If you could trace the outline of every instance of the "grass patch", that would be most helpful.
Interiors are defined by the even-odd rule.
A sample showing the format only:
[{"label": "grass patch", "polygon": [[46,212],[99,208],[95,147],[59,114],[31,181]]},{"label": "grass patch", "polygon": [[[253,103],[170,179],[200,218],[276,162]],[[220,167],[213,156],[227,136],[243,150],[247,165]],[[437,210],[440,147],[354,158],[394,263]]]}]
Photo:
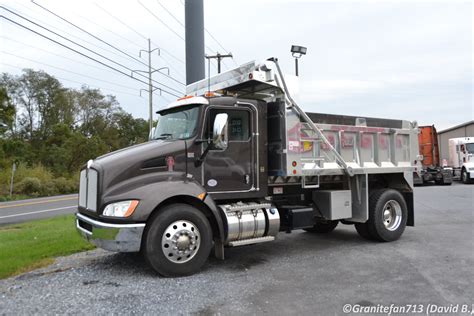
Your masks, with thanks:
[{"label": "grass patch", "polygon": [[32,198],[32,197],[27,195],[21,194],[14,194],[10,197],[9,195],[0,196],[0,202],[6,202],[11,201],[22,200]]},{"label": "grass patch", "polygon": [[0,278],[4,278],[45,266],[53,262],[54,257],[67,255],[78,252],[93,249],[94,246],[84,241],[76,231],[74,217],[74,215],[64,215],[42,220],[40,220],[0,227]]}]

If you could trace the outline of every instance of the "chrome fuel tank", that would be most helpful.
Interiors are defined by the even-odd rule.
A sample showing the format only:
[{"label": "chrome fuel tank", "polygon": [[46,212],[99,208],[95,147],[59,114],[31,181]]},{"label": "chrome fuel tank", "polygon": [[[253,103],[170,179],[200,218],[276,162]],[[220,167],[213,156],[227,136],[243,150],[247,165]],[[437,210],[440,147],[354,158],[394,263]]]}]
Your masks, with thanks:
[{"label": "chrome fuel tank", "polygon": [[235,203],[237,204],[223,205],[219,206],[225,216],[225,220],[226,244],[230,242],[257,238],[267,236],[274,236],[278,233],[280,226],[280,220],[278,210],[270,204],[266,203],[261,204],[255,203]]}]

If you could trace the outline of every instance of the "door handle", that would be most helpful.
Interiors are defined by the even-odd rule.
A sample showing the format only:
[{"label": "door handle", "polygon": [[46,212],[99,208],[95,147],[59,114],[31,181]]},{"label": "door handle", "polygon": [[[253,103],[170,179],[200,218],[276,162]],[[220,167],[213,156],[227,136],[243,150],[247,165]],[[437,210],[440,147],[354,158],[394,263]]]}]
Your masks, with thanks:
[{"label": "door handle", "polygon": [[244,177],[244,180],[245,184],[249,184],[250,182],[250,177],[247,173]]}]

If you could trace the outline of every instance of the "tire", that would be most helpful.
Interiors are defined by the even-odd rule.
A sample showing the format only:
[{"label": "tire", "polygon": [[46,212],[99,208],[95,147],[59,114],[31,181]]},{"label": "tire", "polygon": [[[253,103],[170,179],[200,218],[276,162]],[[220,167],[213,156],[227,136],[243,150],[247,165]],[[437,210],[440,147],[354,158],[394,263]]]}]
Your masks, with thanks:
[{"label": "tire", "polygon": [[369,218],[367,222],[362,224],[356,224],[356,229],[363,238],[386,242],[394,241],[400,238],[406,228],[407,216],[407,208],[406,203],[401,193],[392,189],[382,189],[372,193],[369,200]]},{"label": "tire", "polygon": [[313,233],[329,233],[333,231],[336,227],[338,225],[339,221],[335,220],[337,221],[316,222],[316,223],[312,228],[308,228],[304,229],[305,231]]},{"label": "tire", "polygon": [[159,274],[166,277],[175,277],[191,275],[199,271],[206,262],[209,256],[212,246],[212,229],[206,216],[199,210],[187,204],[173,204],[165,207],[155,216],[151,218],[147,226],[144,237],[144,256],[149,265]]},{"label": "tire", "polygon": [[374,240],[373,239],[370,235],[368,231],[367,223],[356,223],[355,226],[355,228],[357,232],[362,238],[370,240]]},{"label": "tire", "polygon": [[470,182],[469,174],[466,169],[462,169],[461,176],[461,181],[465,184],[469,184]]}]

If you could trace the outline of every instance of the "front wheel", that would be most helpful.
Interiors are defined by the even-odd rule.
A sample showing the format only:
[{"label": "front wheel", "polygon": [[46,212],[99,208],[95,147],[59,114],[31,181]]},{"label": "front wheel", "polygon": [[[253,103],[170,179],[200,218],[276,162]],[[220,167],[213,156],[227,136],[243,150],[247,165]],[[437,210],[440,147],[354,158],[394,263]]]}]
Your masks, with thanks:
[{"label": "front wheel", "polygon": [[469,184],[470,182],[469,174],[466,169],[463,169],[461,175],[461,179],[464,184]]},{"label": "front wheel", "polygon": [[387,242],[399,239],[406,227],[407,217],[407,208],[406,203],[401,193],[392,189],[382,189],[371,194],[369,202],[369,218],[367,222],[362,224],[356,224],[356,229],[361,236],[368,239]]},{"label": "front wheel", "polygon": [[207,260],[212,247],[212,230],[208,220],[198,209],[186,204],[173,204],[167,206],[151,219],[148,225],[144,238],[144,254],[147,261],[152,268],[161,275],[167,277],[191,275],[199,271]]}]

